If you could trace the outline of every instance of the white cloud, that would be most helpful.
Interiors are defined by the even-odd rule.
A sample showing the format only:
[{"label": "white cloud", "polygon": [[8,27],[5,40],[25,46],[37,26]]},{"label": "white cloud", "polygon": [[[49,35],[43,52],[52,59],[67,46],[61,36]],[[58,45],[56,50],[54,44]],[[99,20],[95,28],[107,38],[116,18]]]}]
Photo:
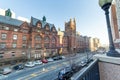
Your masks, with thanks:
[{"label": "white cloud", "polygon": [[0,15],[4,15],[3,16],[5,15],[5,10],[0,8]]},{"label": "white cloud", "polygon": [[24,17],[18,16],[17,19],[20,20],[28,22],[30,22],[30,20]]},{"label": "white cloud", "polygon": [[[1,9],[0,7],[0,15],[6,16],[5,15],[5,11],[8,9]],[[15,13],[12,11],[11,10],[12,14],[12,18],[15,18]]]}]

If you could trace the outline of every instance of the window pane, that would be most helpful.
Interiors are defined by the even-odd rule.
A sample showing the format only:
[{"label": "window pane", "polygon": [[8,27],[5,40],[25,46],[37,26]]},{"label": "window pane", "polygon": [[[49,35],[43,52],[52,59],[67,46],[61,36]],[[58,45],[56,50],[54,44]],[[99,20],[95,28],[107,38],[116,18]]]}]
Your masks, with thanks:
[{"label": "window pane", "polygon": [[1,37],[3,38],[1,39],[6,39],[7,38],[7,34],[3,33]]},{"label": "window pane", "polygon": [[44,38],[45,42],[49,42],[49,38],[47,37]]},{"label": "window pane", "polygon": [[49,48],[49,43],[46,43],[44,44],[45,48]]},{"label": "window pane", "polygon": [[23,40],[26,40],[26,36],[23,36]]},{"label": "window pane", "polygon": [[16,48],[17,46],[16,42],[15,44],[14,42],[12,45],[13,48]]},{"label": "window pane", "polygon": [[26,44],[22,44],[22,47],[25,48],[26,48]]},{"label": "window pane", "polygon": [[2,48],[2,49],[6,47],[6,43],[0,43],[0,48]]},{"label": "window pane", "polygon": [[42,47],[41,44],[37,44],[36,43],[35,48],[41,48]]},{"label": "window pane", "polygon": [[55,42],[55,38],[52,38],[52,42]]},{"label": "window pane", "polygon": [[36,40],[41,40],[41,37],[40,36],[36,36],[35,39]]},{"label": "window pane", "polygon": [[18,30],[19,29],[15,29],[13,30],[17,32]]},{"label": "window pane", "polygon": [[13,39],[16,40],[17,40],[17,35],[13,35]]},{"label": "window pane", "polygon": [[5,27],[5,30],[9,30],[9,27]]},{"label": "window pane", "polygon": [[57,46],[54,44],[52,44],[52,48],[55,48]]}]

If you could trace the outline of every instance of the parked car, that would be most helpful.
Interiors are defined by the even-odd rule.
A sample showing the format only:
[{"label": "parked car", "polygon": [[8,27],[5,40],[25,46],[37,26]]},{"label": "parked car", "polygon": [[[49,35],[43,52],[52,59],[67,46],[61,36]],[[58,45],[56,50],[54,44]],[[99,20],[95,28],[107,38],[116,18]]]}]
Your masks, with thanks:
[{"label": "parked car", "polygon": [[38,60],[34,61],[35,66],[36,65],[39,65],[43,63],[39,60]]},{"label": "parked car", "polygon": [[55,61],[51,58],[48,58],[47,60],[48,62],[52,62]]},{"label": "parked car", "polygon": [[62,60],[63,59],[67,58],[65,56],[61,56]]},{"label": "parked car", "polygon": [[52,58],[54,59],[52,60],[61,60],[63,58],[60,56],[56,56]]},{"label": "parked car", "polygon": [[3,67],[5,68],[0,68],[0,74],[4,74],[4,75],[8,74],[12,72],[12,69],[9,67]]},{"label": "parked car", "polygon": [[24,64],[20,63],[22,64],[18,64],[13,67],[14,70],[19,70],[24,69]]},{"label": "parked car", "polygon": [[60,71],[58,74],[58,80],[67,80],[73,75],[73,71],[72,71],[71,67],[66,67],[61,70]]},{"label": "parked car", "polygon": [[48,63],[47,59],[42,59],[42,61],[41,59],[42,63]]},{"label": "parked car", "polygon": [[34,62],[30,61],[31,62],[28,62],[24,65],[27,67],[34,67],[35,66]]}]

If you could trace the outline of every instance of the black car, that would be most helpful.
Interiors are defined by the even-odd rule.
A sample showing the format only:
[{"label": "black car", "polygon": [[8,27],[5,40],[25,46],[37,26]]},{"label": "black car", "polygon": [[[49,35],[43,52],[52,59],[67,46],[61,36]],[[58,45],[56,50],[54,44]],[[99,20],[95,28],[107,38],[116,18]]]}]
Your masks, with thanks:
[{"label": "black car", "polygon": [[73,75],[73,71],[72,71],[71,67],[66,67],[61,70],[60,71],[58,74],[58,80],[69,80],[72,75]]},{"label": "black car", "polygon": [[15,70],[19,70],[24,69],[24,64],[17,64],[19,65],[16,65],[12,68]]},{"label": "black car", "polygon": [[57,57],[53,57],[53,60],[59,60],[63,59],[59,56],[55,56]]}]

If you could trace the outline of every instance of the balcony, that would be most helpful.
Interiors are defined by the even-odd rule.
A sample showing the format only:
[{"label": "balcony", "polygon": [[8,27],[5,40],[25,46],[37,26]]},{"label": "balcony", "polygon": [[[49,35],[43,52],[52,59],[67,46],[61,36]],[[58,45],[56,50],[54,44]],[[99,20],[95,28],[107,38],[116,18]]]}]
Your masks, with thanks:
[{"label": "balcony", "polygon": [[94,60],[93,62],[92,62],[87,66],[82,69],[71,77],[71,80],[120,80],[120,58],[113,57],[109,57],[105,55],[107,54],[97,54],[93,56]]},{"label": "balcony", "polygon": [[71,77],[71,80],[100,80],[99,75],[98,63],[98,59],[95,59],[94,61],[87,66],[86,66],[81,70],[77,73]]}]

